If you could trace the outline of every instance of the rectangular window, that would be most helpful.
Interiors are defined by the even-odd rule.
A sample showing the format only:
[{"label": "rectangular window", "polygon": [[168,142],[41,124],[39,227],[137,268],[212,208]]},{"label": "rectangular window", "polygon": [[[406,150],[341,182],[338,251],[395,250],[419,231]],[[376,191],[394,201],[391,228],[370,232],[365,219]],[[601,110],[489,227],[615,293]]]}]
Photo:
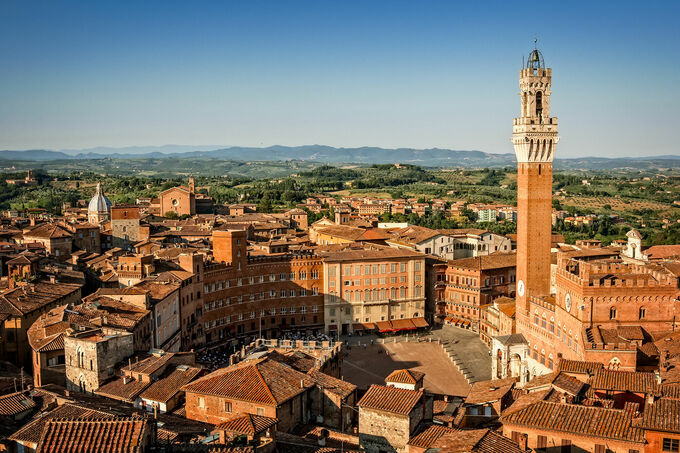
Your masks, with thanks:
[{"label": "rectangular window", "polygon": [[662,447],[662,451],[665,452],[679,452],[680,450],[680,439],[663,438]]},{"label": "rectangular window", "polygon": [[225,401],[224,406],[224,411],[228,413],[231,413],[232,411],[232,402],[228,401]]},{"label": "rectangular window", "polygon": [[264,416],[264,409],[259,407],[256,410],[257,415],[260,416]]},{"label": "rectangular window", "polygon": [[606,452],[605,447],[604,445],[595,445],[594,453],[604,453]]},{"label": "rectangular window", "polygon": [[571,440],[567,439],[562,439],[561,444],[561,452],[564,453],[570,453],[571,451]]},{"label": "rectangular window", "polygon": [[205,406],[204,402],[204,398],[202,397],[198,397],[197,400],[197,406],[200,408],[204,408]]},{"label": "rectangular window", "polygon": [[546,450],[547,446],[547,437],[542,435],[538,435],[537,438],[537,449],[542,450]]}]

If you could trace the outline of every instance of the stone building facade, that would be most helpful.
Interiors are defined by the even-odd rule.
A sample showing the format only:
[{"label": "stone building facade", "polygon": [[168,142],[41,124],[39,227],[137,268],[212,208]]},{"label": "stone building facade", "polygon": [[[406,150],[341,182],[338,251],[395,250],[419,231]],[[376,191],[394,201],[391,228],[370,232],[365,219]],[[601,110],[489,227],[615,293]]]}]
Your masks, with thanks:
[{"label": "stone building facade", "polygon": [[66,386],[68,390],[86,393],[91,393],[96,390],[105,382],[113,378],[116,364],[133,355],[133,333],[114,331],[109,332],[105,329],[95,329],[81,332],[73,332],[64,336],[64,349],[66,360]]},{"label": "stone building facade", "polygon": [[112,246],[121,248],[125,250],[130,250],[133,244],[139,242],[142,238],[140,234],[140,210],[138,206],[132,205],[116,205],[111,208],[111,228]]}]

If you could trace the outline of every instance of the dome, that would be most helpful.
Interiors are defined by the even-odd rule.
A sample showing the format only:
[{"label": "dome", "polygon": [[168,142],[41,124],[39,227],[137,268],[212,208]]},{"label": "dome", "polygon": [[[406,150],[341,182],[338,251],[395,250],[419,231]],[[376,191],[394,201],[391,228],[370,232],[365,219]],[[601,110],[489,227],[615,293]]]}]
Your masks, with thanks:
[{"label": "dome", "polygon": [[88,212],[109,212],[111,208],[112,204],[108,198],[104,195],[100,181],[99,183],[98,181],[95,194],[90,201],[88,207]]}]

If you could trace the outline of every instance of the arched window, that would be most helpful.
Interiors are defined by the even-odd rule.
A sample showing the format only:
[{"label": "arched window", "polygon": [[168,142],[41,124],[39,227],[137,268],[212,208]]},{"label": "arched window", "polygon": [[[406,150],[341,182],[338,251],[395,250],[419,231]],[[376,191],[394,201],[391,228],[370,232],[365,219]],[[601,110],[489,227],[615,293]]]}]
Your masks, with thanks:
[{"label": "arched window", "polygon": [[615,307],[611,307],[610,310],[610,319],[616,319],[616,316],[617,312]]},{"label": "arched window", "polygon": [[644,307],[640,307],[639,310],[639,319],[645,319],[646,315],[646,308]]},{"label": "arched window", "polygon": [[542,93],[543,92],[539,91],[536,94],[536,116],[541,117],[542,115]]}]

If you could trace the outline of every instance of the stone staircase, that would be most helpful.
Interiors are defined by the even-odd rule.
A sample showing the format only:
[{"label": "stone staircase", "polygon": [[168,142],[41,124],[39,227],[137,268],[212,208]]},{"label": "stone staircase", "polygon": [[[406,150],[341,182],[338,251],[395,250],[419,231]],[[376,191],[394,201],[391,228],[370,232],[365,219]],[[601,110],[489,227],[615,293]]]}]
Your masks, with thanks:
[{"label": "stone staircase", "polygon": [[465,378],[470,385],[476,382],[491,379],[491,360],[487,348],[475,334],[471,336],[465,333],[464,338],[451,338],[451,335],[444,335],[438,332],[433,332],[433,336],[439,343],[458,370]]}]

